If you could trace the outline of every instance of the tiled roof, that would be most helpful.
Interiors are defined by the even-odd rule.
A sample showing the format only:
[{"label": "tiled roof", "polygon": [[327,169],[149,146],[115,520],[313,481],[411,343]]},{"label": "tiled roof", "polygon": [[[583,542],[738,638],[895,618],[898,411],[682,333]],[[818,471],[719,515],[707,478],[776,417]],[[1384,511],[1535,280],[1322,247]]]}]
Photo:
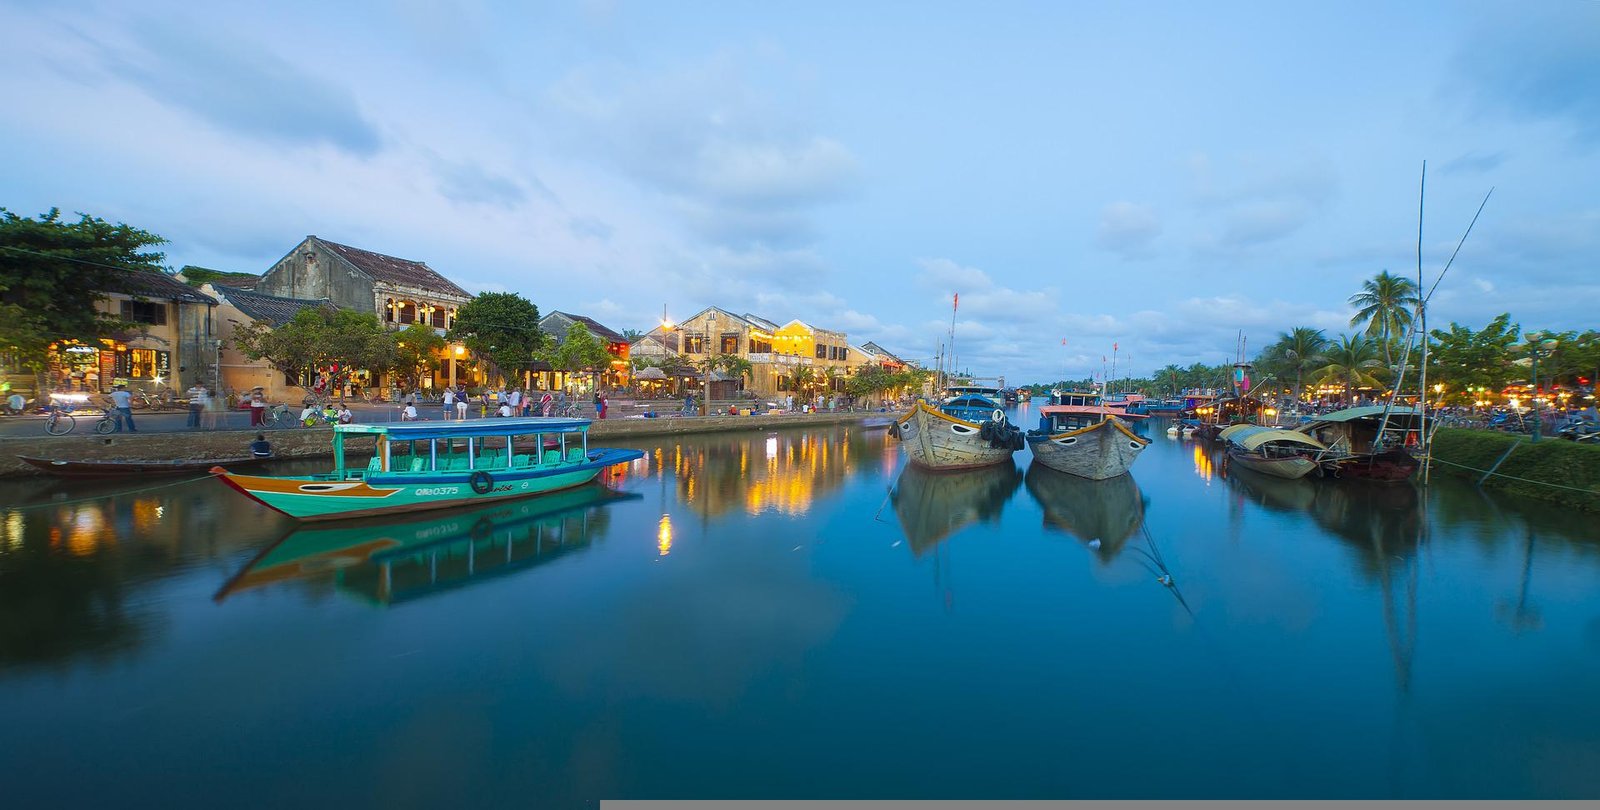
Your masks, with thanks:
[{"label": "tiled roof", "polygon": [[782,327],[771,321],[749,313],[745,313],[741,318],[762,329],[769,332],[774,332]]},{"label": "tiled roof", "polygon": [[549,321],[558,316],[572,322],[582,322],[588,330],[597,337],[607,342],[616,342],[625,340],[623,336],[589,317],[558,311],[553,311],[541,321],[541,329],[559,339],[564,339],[567,328],[562,326],[559,330],[545,326],[545,322]]},{"label": "tiled roof", "polygon": [[886,357],[896,362],[904,363],[905,361],[893,353],[885,349],[875,342],[867,342],[861,348],[880,356]]},{"label": "tiled roof", "polygon": [[251,318],[270,322],[276,327],[287,323],[302,310],[315,307],[333,307],[326,299],[316,300],[292,298],[268,295],[247,290],[213,284],[213,288],[229,303]]},{"label": "tiled roof", "polygon": [[188,303],[207,304],[216,305],[215,300],[193,288],[163,273],[147,271],[129,271],[122,275],[114,278],[105,291],[145,298],[171,300]]},{"label": "tiled roof", "polygon": [[471,298],[471,294],[422,263],[389,256],[313,237],[323,245],[377,281],[420,288],[426,290]]}]

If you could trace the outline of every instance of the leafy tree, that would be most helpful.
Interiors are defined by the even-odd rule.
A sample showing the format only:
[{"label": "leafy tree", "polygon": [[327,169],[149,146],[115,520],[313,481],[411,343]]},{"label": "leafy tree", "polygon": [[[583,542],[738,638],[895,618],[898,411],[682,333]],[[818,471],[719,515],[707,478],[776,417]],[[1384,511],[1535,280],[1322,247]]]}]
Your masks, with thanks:
[{"label": "leafy tree", "polygon": [[1330,343],[1321,330],[1308,327],[1297,327],[1287,332],[1281,333],[1277,341],[1268,347],[1263,354],[1262,372],[1286,379],[1292,376],[1294,380],[1293,394],[1296,401],[1301,399],[1304,374],[1323,364],[1323,353]]},{"label": "leafy tree", "polygon": [[502,377],[508,374],[519,375],[530,370],[543,343],[537,306],[516,293],[483,293],[459,309],[454,324],[446,336],[448,340],[462,342],[475,356],[487,360]]},{"label": "leafy tree", "polygon": [[1377,344],[1361,335],[1345,336],[1331,343],[1322,353],[1325,364],[1313,372],[1318,382],[1341,384],[1347,397],[1351,388],[1375,387],[1381,384],[1377,374],[1382,367],[1382,362],[1377,355]]},{"label": "leafy tree", "polygon": [[164,254],[149,249],[167,243],[163,237],[120,223],[114,225],[82,213],[77,222],[63,222],[59,210],[53,208],[36,219],[21,217],[0,207],[0,346],[10,351],[24,367],[39,375],[40,390],[50,342],[65,339],[89,341],[104,337],[125,325],[120,320],[97,310],[96,304],[130,272],[163,272]]},{"label": "leafy tree", "polygon": [[809,397],[811,388],[816,384],[818,377],[814,369],[809,366],[800,366],[795,371],[792,378],[795,391],[803,397]]},{"label": "leafy tree", "polygon": [[303,374],[328,372],[332,385],[339,386],[357,369],[390,369],[396,366],[396,348],[394,336],[385,330],[375,315],[348,310],[332,310],[324,308],[308,308],[300,311],[285,325],[276,328],[269,321],[258,321],[235,330],[233,340],[235,347],[252,360],[264,359],[289,380],[297,380]]},{"label": "leafy tree", "polygon": [[1385,270],[1363,284],[1362,292],[1350,297],[1349,304],[1359,308],[1349,322],[1352,327],[1366,324],[1366,336],[1381,338],[1386,366],[1393,367],[1393,339],[1403,334],[1412,323],[1414,308],[1419,300],[1415,283],[1403,277],[1395,276]]},{"label": "leafy tree", "polygon": [[605,344],[593,335],[582,322],[574,322],[558,345],[547,346],[536,354],[539,358],[557,370],[568,372],[593,372],[606,368],[613,358]]},{"label": "leafy tree", "polygon": [[737,379],[739,383],[739,389],[743,392],[746,378],[752,378],[753,372],[753,364],[748,359],[729,354],[719,354],[712,361],[712,368],[719,370],[727,376]]},{"label": "leafy tree", "polygon": [[410,388],[419,387],[422,379],[431,375],[440,365],[439,355],[448,346],[447,341],[432,328],[422,323],[413,323],[405,329],[391,334],[395,341],[393,371],[403,387]]},{"label": "leafy tree", "polygon": [[620,333],[625,341],[631,344],[643,337],[645,333],[635,329],[625,329]]},{"label": "leafy tree", "polygon": [[1447,400],[1454,402],[1464,402],[1473,399],[1466,391],[1481,387],[1497,393],[1520,376],[1511,349],[1517,343],[1520,327],[1510,322],[1509,313],[1502,313],[1480,330],[1474,331],[1453,321],[1446,330],[1433,329],[1429,355],[1429,379],[1445,385]]}]

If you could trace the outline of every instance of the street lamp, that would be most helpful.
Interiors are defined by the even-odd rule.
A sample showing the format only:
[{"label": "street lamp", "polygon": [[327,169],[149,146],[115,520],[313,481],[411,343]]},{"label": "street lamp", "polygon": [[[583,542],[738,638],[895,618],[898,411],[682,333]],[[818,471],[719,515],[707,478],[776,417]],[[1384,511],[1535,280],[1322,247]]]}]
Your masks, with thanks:
[{"label": "street lamp", "polygon": [[702,415],[709,416],[710,414],[712,360],[711,343],[715,333],[716,315],[714,310],[708,314],[706,333],[706,342],[703,348],[706,358],[704,374],[704,399],[702,405]]},{"label": "street lamp", "polygon": [[1527,335],[1530,341],[1529,350],[1532,362],[1531,369],[1533,387],[1532,400],[1534,416],[1531,435],[1531,442],[1537,442],[1540,438],[1542,425],[1539,404],[1539,379],[1537,371],[1537,365],[1542,349],[1549,349],[1557,345],[1558,340],[1550,338],[1544,338],[1542,333],[1536,332]]}]

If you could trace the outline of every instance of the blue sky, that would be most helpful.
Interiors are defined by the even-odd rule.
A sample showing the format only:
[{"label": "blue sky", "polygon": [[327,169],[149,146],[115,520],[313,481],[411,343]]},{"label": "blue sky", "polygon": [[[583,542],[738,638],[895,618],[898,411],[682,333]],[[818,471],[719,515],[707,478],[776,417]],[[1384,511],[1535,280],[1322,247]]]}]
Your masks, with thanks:
[{"label": "blue sky", "polygon": [[1583,2],[1274,4],[1198,3],[628,3],[45,3],[0,1],[0,95],[9,114],[0,132],[0,205],[27,216],[55,207],[130,223],[169,237],[169,262],[261,273],[307,233],[427,263],[472,290],[515,290],[545,308],[587,313],[615,328],[644,328],[713,304],[783,322],[796,317],[930,361],[949,328],[951,294],[960,293],[955,350],[963,367],[1020,382],[1089,374],[1119,344],[1123,371],[1231,359],[1240,329],[1254,349],[1294,325],[1347,330],[1349,295],[1381,269],[1415,275],[1419,167],[1429,162],[1423,269],[1435,277],[1490,187],[1495,194],[1432,304],[1429,319],[1480,325],[1504,310],[1529,328],[1594,328],[1600,274],[1600,4]]}]

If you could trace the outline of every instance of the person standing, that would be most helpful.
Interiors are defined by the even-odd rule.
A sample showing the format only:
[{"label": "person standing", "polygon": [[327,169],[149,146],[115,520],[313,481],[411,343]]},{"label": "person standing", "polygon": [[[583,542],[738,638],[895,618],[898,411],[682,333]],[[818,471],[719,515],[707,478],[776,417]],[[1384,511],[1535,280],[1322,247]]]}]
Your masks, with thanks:
[{"label": "person standing", "polygon": [[458,387],[456,391],[456,409],[458,421],[467,419],[468,411],[468,399],[464,387]]},{"label": "person standing", "polygon": [[135,426],[131,409],[131,395],[126,389],[125,384],[115,384],[113,391],[110,395],[116,416],[116,432],[123,432],[123,425],[125,421],[129,433],[138,432]]},{"label": "person standing", "polygon": [[551,414],[554,403],[554,398],[550,392],[546,390],[541,399],[541,415],[548,418]]},{"label": "person standing", "polygon": [[602,394],[597,394],[597,411],[599,420],[605,420],[608,406],[608,399],[606,395]]},{"label": "person standing", "polygon": [[455,409],[456,396],[453,389],[447,388],[444,391],[442,403],[442,420],[449,420],[452,416]]},{"label": "person standing", "polygon": [[260,389],[256,389],[251,393],[249,402],[251,426],[263,426],[266,409],[266,404],[264,396]]},{"label": "person standing", "polygon": [[187,391],[189,415],[187,427],[198,429],[201,425],[201,416],[208,408],[210,398],[206,388],[197,383]]}]

